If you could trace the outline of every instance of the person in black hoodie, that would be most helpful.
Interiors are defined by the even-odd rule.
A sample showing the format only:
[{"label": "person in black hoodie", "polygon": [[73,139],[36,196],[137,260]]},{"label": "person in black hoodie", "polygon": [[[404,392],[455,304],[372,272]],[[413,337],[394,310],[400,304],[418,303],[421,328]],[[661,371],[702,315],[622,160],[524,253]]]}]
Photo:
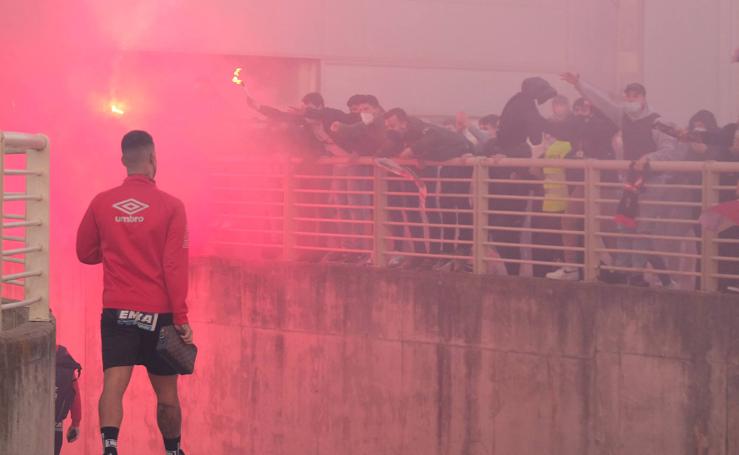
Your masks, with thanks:
[{"label": "person in black hoodie", "polygon": [[[527,196],[532,189],[532,185],[518,182],[506,182],[506,180],[530,180],[531,176],[526,168],[504,167],[493,166],[489,171],[489,177],[494,180],[489,186],[489,209],[505,213],[492,213],[488,219],[491,241],[502,243],[496,246],[499,255],[504,260],[508,275],[519,275],[521,252],[519,247],[521,232],[517,230],[523,227],[526,218],[525,213],[528,201],[520,196]],[[547,81],[538,77],[524,79],[520,92],[514,95],[506,104],[499,119],[496,142],[494,150],[501,156],[513,158],[531,158],[531,150],[529,143],[536,145],[541,144],[544,132],[550,130],[550,123],[539,113],[538,106],[556,96],[557,92]],[[495,198],[496,195],[516,196],[521,197],[516,199]]]}]

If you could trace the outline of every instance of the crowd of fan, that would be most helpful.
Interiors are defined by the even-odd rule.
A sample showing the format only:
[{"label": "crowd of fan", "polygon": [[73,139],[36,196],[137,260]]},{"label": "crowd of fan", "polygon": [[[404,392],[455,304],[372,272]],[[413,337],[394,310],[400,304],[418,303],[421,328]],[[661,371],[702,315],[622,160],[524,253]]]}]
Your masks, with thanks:
[{"label": "crowd of fan", "polygon": [[[372,166],[358,164],[356,157],[415,159],[419,164],[413,167],[429,196],[422,199],[413,180],[391,179],[387,184],[387,220],[390,230],[388,266],[410,269],[472,270],[473,213],[470,199],[472,167],[446,163],[455,158],[485,156],[497,163],[503,158],[631,160],[633,171],[642,172],[646,187],[641,197],[645,200],[695,202],[695,206],[642,204],[637,225],[626,228],[610,221],[601,222],[600,230],[639,235],[603,236],[606,248],[616,250],[609,262],[616,270],[602,269],[599,277],[606,282],[648,286],[643,273],[624,269],[652,267],[663,287],[674,288],[678,286],[659,251],[679,250],[679,245],[657,245],[677,236],[701,238],[700,223],[659,223],[658,219],[698,220],[702,198],[700,173],[647,172],[651,161],[739,161],[739,132],[736,122],[720,127],[713,113],[701,109],[684,128],[676,127],[648,107],[646,87],[635,82],[626,86],[622,102],[614,102],[607,94],[572,73],[561,75],[582,96],[572,103],[542,78],[528,78],[500,112],[472,122],[464,113],[437,125],[409,115],[402,108],[385,109],[374,95],[353,95],[347,102],[348,112],[326,106],[320,93],[311,93],[302,98],[302,106],[286,112],[262,104],[247,96],[249,105],[277,126],[292,148],[311,157],[330,156],[347,158],[343,164],[326,165],[310,158],[299,163],[300,173],[330,175],[331,179],[308,179],[297,183],[302,190],[322,189],[331,191],[303,192],[300,201],[307,207],[300,215],[304,220],[335,218],[339,223],[300,222],[298,243],[304,246],[302,260],[371,264],[372,192]],[[546,167],[530,168],[510,167],[504,163],[489,168],[488,236],[508,275],[520,275],[523,263],[533,263],[533,276],[576,281],[582,278],[582,233],[582,223],[584,188],[582,170]],[[624,173],[603,170],[599,181],[614,184],[601,190],[604,197],[619,200]],[[739,194],[739,174],[723,173],[719,183],[726,188],[719,193],[721,202],[736,199]],[[739,276],[739,261],[719,261],[719,274]],[[531,228],[531,259],[522,258],[521,242],[525,227]],[[739,258],[739,244],[720,243],[719,257]],[[737,292],[737,279],[721,278],[720,289]],[[720,238],[739,239],[739,225],[720,232]],[[542,116],[539,105],[551,100],[551,114]],[[335,235],[310,237],[309,232]],[[333,248],[344,252],[323,253]]]}]

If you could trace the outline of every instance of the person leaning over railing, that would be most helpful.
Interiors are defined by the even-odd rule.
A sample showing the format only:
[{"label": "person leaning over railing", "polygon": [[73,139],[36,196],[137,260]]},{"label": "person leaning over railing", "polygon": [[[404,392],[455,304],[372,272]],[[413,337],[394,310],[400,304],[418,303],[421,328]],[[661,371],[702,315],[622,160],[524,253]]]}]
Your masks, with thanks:
[{"label": "person leaning over railing", "polygon": [[[518,230],[524,226],[528,201],[526,197],[532,192],[533,185],[520,181],[533,179],[528,169],[497,166],[491,166],[488,174],[490,179],[496,180],[489,185],[488,210],[499,212],[490,215],[488,219],[490,240],[499,244],[494,246],[505,265],[507,274],[515,276],[519,274],[520,268],[521,250],[519,246],[522,233]],[[521,91],[517,93],[506,103],[499,120],[496,141],[488,147],[488,154],[497,160],[502,157],[517,158],[531,158],[531,145],[541,144],[544,132],[547,128],[547,120],[540,114],[537,106],[542,104],[557,95],[556,91],[546,80],[539,78],[528,78],[522,82]]]},{"label": "person leaning over railing", "polygon": [[[565,169],[561,167],[549,166],[547,167],[533,167],[530,172],[543,180],[539,192],[542,198],[534,200],[534,207],[531,219],[531,226],[534,230],[531,235],[534,246],[532,250],[532,260],[537,261],[533,265],[533,275],[540,278],[553,271],[558,263],[563,260],[562,250],[557,248],[549,249],[545,246],[561,247],[563,245],[561,232],[541,232],[537,230],[562,231],[562,217],[554,215],[563,215],[569,204],[567,178]],[[545,133],[542,144],[533,148],[534,157],[550,160],[561,160],[569,156],[572,150],[572,142],[559,139]],[[552,101],[552,114],[550,118],[551,122],[562,124],[570,122],[572,117],[568,98],[558,94]],[[541,264],[546,261],[550,264]]]},{"label": "person leaning over railing", "polygon": [[[377,156],[380,151],[389,148],[384,122],[384,110],[375,96],[371,95],[354,95],[350,100],[350,109],[355,109],[360,118],[357,122],[349,124],[336,121],[331,126],[331,130],[347,148],[352,154],[352,158]],[[362,221],[372,221],[372,196],[368,194],[355,194],[359,192],[371,192],[373,188],[371,179],[373,168],[355,164],[351,168],[350,176],[359,177],[348,181],[348,187],[350,191],[347,197],[349,205],[353,207],[350,211],[353,220]],[[348,257],[347,262],[366,264],[371,262],[370,254],[355,254]],[[356,234],[365,235],[372,233],[365,225],[358,225],[351,231]],[[353,247],[371,250],[370,241],[360,240],[354,243]]]},{"label": "person leaning over railing", "polygon": [[[660,123],[667,124],[660,115],[652,111],[647,102],[646,89],[642,84],[634,83],[628,84],[624,91],[624,103],[614,103],[608,95],[599,89],[581,80],[578,74],[564,73],[561,78],[572,85],[595,106],[622,129],[624,158],[633,162],[633,167],[640,172],[646,169],[650,161],[682,161],[687,153],[686,147],[680,145],[674,138],[655,128],[655,124]],[[661,284],[665,287],[674,287],[677,285],[665,271],[666,267],[664,260],[656,251],[655,240],[644,236],[665,235],[665,223],[650,221],[656,219],[669,219],[674,217],[672,207],[654,202],[641,204],[639,216],[650,220],[640,219],[636,228],[622,228],[626,236],[618,238],[618,249],[623,250],[631,250],[633,253],[618,253],[614,255],[614,266],[622,268],[646,268],[648,262],[658,273]],[[640,197],[641,201],[663,201],[669,198],[669,189],[653,187],[666,184],[670,177],[667,172],[648,173],[645,184],[646,190]],[[602,270],[600,278],[609,283],[627,283],[639,286],[648,286],[642,272],[636,271],[629,272]],[[676,244],[671,250],[677,250]]]},{"label": "person leaning over railing", "polygon": [[[300,106],[291,107],[289,111],[284,111],[259,103],[247,93],[247,105],[273,122],[286,125],[305,143],[300,152],[307,151],[308,158],[303,160],[291,171],[299,174],[319,177],[302,179],[294,183],[297,190],[296,200],[300,205],[296,211],[300,218],[311,220],[296,223],[297,230],[301,232],[336,232],[335,223],[313,221],[317,219],[331,219],[337,214],[327,206],[332,198],[336,200],[335,192],[330,196],[326,194],[332,187],[332,182],[329,178],[333,171],[332,167],[316,163],[315,159],[319,156],[349,156],[328,132],[331,124],[337,121],[351,123],[357,117],[333,108],[326,107],[323,97],[318,93],[308,93],[301,100]],[[310,251],[310,247],[325,248],[327,242],[325,237],[319,236],[299,235],[295,241],[299,246],[306,247],[299,259],[316,262],[323,258],[324,253],[319,250]]]},{"label": "person leaning over railing", "polygon": [[[719,130],[701,132],[697,135],[693,135],[693,139],[710,146],[714,146],[720,149],[720,161],[739,162],[739,121],[727,125]],[[739,293],[739,261],[729,259],[718,261],[718,273],[724,275],[733,275],[733,277],[719,278],[718,285],[720,291],[725,292]],[[722,172],[719,177],[719,185],[729,188],[719,192],[719,202],[727,202],[739,198],[739,172]],[[739,244],[722,242],[718,246],[719,256],[725,258],[739,258]],[[735,225],[720,232],[718,236],[720,240],[739,240],[739,226]],[[689,137],[685,133],[682,138]]]},{"label": "person leaning over railing", "polygon": [[[422,162],[430,161],[437,162],[444,162],[461,156],[471,151],[469,142],[462,136],[456,133],[449,131],[442,127],[426,123],[416,118],[408,116],[403,109],[397,108],[388,111],[385,115],[386,129],[393,135],[398,135],[402,142],[404,148],[398,157],[402,159],[410,159],[415,158]],[[427,212],[430,222],[431,254],[441,254],[442,229],[432,225],[442,223],[442,217],[435,210],[437,204],[442,203],[451,210],[452,209],[464,207],[464,203],[457,200],[463,198],[469,208],[468,198],[441,197],[439,203],[432,196],[427,202]],[[449,259],[415,258],[412,262],[412,267],[424,269],[443,267]],[[438,166],[429,166],[421,165],[421,175],[428,179],[435,179],[438,175]],[[429,194],[448,193],[461,189],[442,184],[439,192],[432,183],[428,188]],[[470,228],[462,228],[460,234],[460,240],[472,240],[471,221],[469,221]],[[454,169],[442,174],[447,176],[456,175]],[[425,252],[425,247],[421,246],[421,252]]]}]

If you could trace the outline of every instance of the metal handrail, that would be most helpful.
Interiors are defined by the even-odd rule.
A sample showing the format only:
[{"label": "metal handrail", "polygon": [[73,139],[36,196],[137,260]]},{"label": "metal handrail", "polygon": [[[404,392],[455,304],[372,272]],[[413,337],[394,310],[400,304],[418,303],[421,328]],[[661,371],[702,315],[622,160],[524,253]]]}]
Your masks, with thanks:
[{"label": "metal handrail", "polygon": [[[397,160],[398,164],[422,169],[418,177],[427,184],[426,208],[419,205],[419,195],[412,182],[375,166],[373,158],[363,157],[352,161],[342,158],[324,158],[315,162],[315,170],[296,166],[300,159],[288,159],[280,163],[272,161],[265,168],[281,177],[267,181],[261,178],[228,182],[236,198],[219,197],[220,216],[230,219],[220,227],[228,237],[226,241],[214,239],[215,244],[282,247],[284,259],[293,260],[298,252],[320,252],[371,253],[374,265],[383,267],[391,256],[472,261],[475,273],[488,273],[491,264],[550,265],[569,265],[583,269],[586,281],[596,280],[601,262],[622,253],[648,253],[670,260],[699,261],[701,266],[694,271],[667,269],[676,277],[701,277],[702,290],[716,290],[725,272],[719,273],[719,265],[724,259],[718,250],[734,243],[704,229],[699,236],[694,229],[701,224],[689,214],[716,204],[720,193],[734,188],[719,182],[719,174],[739,172],[739,162],[651,162],[652,175],[700,175],[700,183],[682,183],[678,180],[659,179],[647,184],[648,191],[640,200],[643,212],[638,222],[655,226],[656,232],[638,229],[633,232],[616,229],[613,216],[621,197],[623,183],[601,180],[604,170],[623,175],[630,165],[628,161],[573,160],[467,157],[441,163]],[[552,168],[582,170],[579,180],[548,181],[504,178],[488,171],[495,168],[512,169]],[[528,250],[545,250],[583,255],[578,261],[495,257],[496,248],[512,245]],[[628,242],[680,242],[688,248],[696,244],[696,252],[650,247],[643,251],[613,245]],[[516,184],[526,187],[540,186],[545,194],[492,194],[495,188],[507,188]],[[533,206],[552,203],[585,209],[560,212],[533,212]],[[437,170],[446,167],[471,167],[471,177],[447,176]],[[496,220],[524,216],[540,225],[494,224]],[[226,208],[235,205],[260,208],[259,213],[229,215]],[[571,237],[570,243],[549,246],[541,240],[541,236]],[[649,266],[621,267],[605,263],[608,269],[660,272]],[[345,175],[350,166],[375,169],[370,175]],[[569,189],[578,193],[559,194],[551,188]],[[511,205],[530,204],[528,210],[510,209]],[[260,234],[281,237],[281,243],[272,243],[273,237],[260,238]],[[250,165],[249,174],[259,177],[257,165]],[[238,176],[238,165],[230,161],[232,175]],[[504,238],[509,235],[522,236],[521,240],[510,242]],[[276,195],[258,201],[260,192]],[[448,252],[459,248],[470,248],[463,254]],[[692,195],[688,200],[672,197],[679,194]],[[341,175],[329,172],[335,164]],[[444,253],[436,252],[440,244],[445,246]]]},{"label": "metal handrail", "polygon": [[[48,292],[49,281],[48,277],[49,259],[48,254],[49,220],[49,140],[43,135],[0,131],[0,205],[4,222],[0,228],[3,243],[0,255],[0,270],[6,273],[0,279],[3,284],[2,293],[2,301],[8,303],[0,303],[0,331],[2,326],[2,311],[17,308],[28,307],[28,321],[49,321]],[[8,168],[5,156],[26,154],[23,168]],[[14,212],[6,212],[5,202],[13,203]],[[15,188],[25,188],[24,192],[5,191],[8,186]],[[14,233],[19,235],[8,235],[5,230],[22,230]],[[6,177],[14,177],[10,185],[6,185]],[[7,248],[11,243],[14,248]]]}]

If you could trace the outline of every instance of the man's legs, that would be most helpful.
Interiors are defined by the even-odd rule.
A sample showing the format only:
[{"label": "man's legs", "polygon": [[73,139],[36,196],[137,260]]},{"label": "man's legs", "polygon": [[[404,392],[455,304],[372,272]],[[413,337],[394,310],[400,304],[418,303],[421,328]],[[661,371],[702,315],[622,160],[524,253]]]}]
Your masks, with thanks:
[{"label": "man's legs", "polygon": [[61,450],[63,442],[63,422],[56,422],[55,425],[54,440],[55,446],[54,451],[55,455],[60,455]]},{"label": "man's legs", "polygon": [[167,455],[173,454],[178,455],[181,453],[179,448],[181,432],[181,410],[179,402],[177,382],[178,376],[174,375],[162,376],[149,373],[149,378],[157,397],[157,423],[164,440],[165,447]]},{"label": "man's legs", "polygon": [[100,424],[103,441],[104,455],[117,455],[117,448],[118,430],[121,424],[123,416],[123,412],[122,399],[130,380],[133,368],[132,366],[119,366],[105,369],[103,390],[99,402],[99,412]]}]

